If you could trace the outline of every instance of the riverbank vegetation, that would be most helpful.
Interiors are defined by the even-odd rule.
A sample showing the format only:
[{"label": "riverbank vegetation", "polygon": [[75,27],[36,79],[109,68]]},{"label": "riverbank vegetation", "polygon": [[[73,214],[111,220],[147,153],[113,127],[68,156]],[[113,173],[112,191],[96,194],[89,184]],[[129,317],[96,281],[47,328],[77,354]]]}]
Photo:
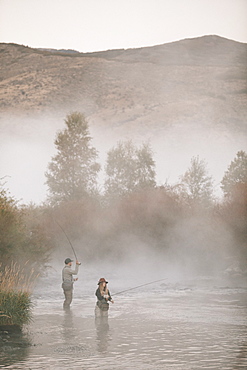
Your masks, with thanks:
[{"label": "riverbank vegetation", "polygon": [[0,244],[1,262],[3,266],[9,266],[16,262],[21,265],[25,265],[26,271],[36,268],[38,268],[49,260],[49,252],[52,246],[49,242],[48,237],[45,230],[45,226],[42,222],[42,217],[39,217],[40,209],[32,205],[26,206],[18,206],[18,202],[8,194],[8,192],[4,187],[3,183],[0,190]]},{"label": "riverbank vegetation", "polygon": [[31,312],[32,305],[31,300],[31,289],[37,277],[33,270],[27,274],[25,267],[22,268],[18,265],[13,263],[9,266],[0,265],[0,328],[12,327],[16,327],[21,328],[24,324],[28,324],[31,320],[32,317]]},{"label": "riverbank vegetation", "polygon": [[24,265],[28,259],[27,269],[33,268],[37,271],[47,265],[51,254],[56,255],[63,261],[64,257],[72,253],[65,235],[57,224],[61,225],[77,251],[77,255],[85,261],[106,260],[129,262],[128,259],[141,257],[147,251],[172,265],[178,264],[188,271],[192,269],[199,273],[212,273],[216,271],[225,271],[229,266],[237,264],[240,272],[246,273],[247,251],[247,154],[240,150],[226,169],[221,185],[224,197],[218,200],[214,193],[214,181],[208,172],[206,162],[197,156],[193,157],[189,166],[176,184],[165,184],[158,186],[155,180],[155,164],[151,147],[146,142],[138,148],[132,141],[120,142],[107,153],[104,188],[97,186],[97,177],[101,167],[98,162],[96,148],[92,147],[88,124],[82,113],[74,112],[65,119],[65,129],[58,134],[55,140],[57,153],[51,160],[46,173],[48,189],[48,201],[41,205],[20,205],[2,188],[0,195],[1,208],[0,219],[1,237],[0,250],[4,267],[16,261]]}]

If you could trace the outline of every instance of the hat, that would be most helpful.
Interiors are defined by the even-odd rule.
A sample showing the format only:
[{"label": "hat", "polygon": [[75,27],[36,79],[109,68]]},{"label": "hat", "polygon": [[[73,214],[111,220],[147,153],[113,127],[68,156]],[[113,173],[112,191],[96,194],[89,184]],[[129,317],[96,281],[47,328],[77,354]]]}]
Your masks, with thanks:
[{"label": "hat", "polygon": [[100,278],[98,282],[98,285],[101,283],[105,282],[107,284],[109,283],[104,279],[106,278]]},{"label": "hat", "polygon": [[65,264],[67,264],[71,262],[72,262],[74,261],[69,258],[66,258],[65,260]]}]

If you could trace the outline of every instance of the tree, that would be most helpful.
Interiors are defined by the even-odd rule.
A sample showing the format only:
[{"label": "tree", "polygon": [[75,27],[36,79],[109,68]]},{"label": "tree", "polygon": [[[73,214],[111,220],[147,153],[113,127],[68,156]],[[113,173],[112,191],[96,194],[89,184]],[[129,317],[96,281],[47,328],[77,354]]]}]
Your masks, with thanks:
[{"label": "tree", "polygon": [[243,151],[239,151],[234,159],[228,167],[221,182],[221,187],[223,191],[225,196],[230,197],[231,197],[235,187],[235,185],[240,184],[246,184],[247,182],[247,154]]},{"label": "tree", "polygon": [[97,152],[90,144],[91,138],[89,134],[88,124],[83,114],[75,112],[69,115],[68,115],[65,121],[67,128],[58,133],[55,143],[58,152],[52,159],[48,166],[48,170],[45,175],[47,179],[46,183],[49,187],[50,199],[53,203],[57,203],[68,200],[73,201],[82,199],[83,197],[93,193],[96,191],[96,181],[97,175],[100,169],[100,164],[96,162]]},{"label": "tree", "polygon": [[180,186],[182,197],[191,205],[199,204],[205,206],[210,205],[213,198],[213,182],[212,177],[208,175],[208,171],[207,170],[205,161],[199,159],[199,156],[195,157],[192,157],[191,161],[191,165],[184,175],[180,177],[181,181]]},{"label": "tree", "polygon": [[153,154],[149,144],[144,144],[139,148],[135,147],[131,140],[125,142],[119,142],[116,148],[114,148],[108,152],[106,171],[105,189],[106,195],[115,196],[122,196],[137,190],[155,187],[156,184],[155,179],[155,163],[152,156]]},{"label": "tree", "polygon": [[21,224],[19,214],[17,206],[17,202],[11,197],[9,197],[6,190],[1,185],[0,196],[0,246],[1,258],[6,264],[10,257],[14,255],[16,245],[21,239],[21,230],[20,232]]},{"label": "tree", "polygon": [[[3,266],[17,262],[24,265],[26,269],[30,269],[35,265],[37,269],[41,265],[45,264],[48,260],[51,247],[49,240],[42,226],[40,226],[39,221],[35,214],[32,212],[32,207],[26,208],[28,207],[22,208],[18,207],[16,200],[8,195],[8,192],[0,185],[0,248],[1,262]],[[28,265],[25,265],[27,261],[29,262]]]}]

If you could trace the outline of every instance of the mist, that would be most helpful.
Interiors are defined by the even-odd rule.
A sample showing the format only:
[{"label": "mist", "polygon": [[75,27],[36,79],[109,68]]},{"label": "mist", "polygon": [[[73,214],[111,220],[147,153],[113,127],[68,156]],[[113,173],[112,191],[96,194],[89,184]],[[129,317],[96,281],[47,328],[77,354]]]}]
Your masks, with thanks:
[{"label": "mist", "polygon": [[[35,232],[40,229],[51,247],[48,261],[39,268],[40,274],[32,292],[33,320],[26,330],[15,338],[10,334],[0,334],[0,340],[5,339],[0,354],[0,361],[3,365],[21,368],[48,368],[61,369],[66,361],[70,368],[80,368],[95,369],[96,362],[101,369],[109,370],[109,366],[115,369],[156,369],[171,365],[174,369],[191,369],[191,362],[197,368],[210,367],[215,368],[246,367],[246,253],[236,232],[224,219],[224,214],[232,213],[233,209],[213,210],[200,209],[190,210],[179,203],[162,189],[138,193],[102,208],[89,200],[61,204],[53,209],[45,208],[38,214],[30,212],[31,230]],[[195,131],[188,136],[182,129],[171,129],[158,138],[151,136],[132,137],[131,133],[104,129],[94,123],[90,128],[93,144],[99,152],[100,163],[104,165],[107,151],[119,140],[132,139],[135,144],[141,144],[144,139],[149,141],[155,153],[157,182],[174,181],[186,170],[193,155],[201,155],[208,163],[209,173],[215,171],[218,181],[238,150],[243,149],[243,139],[237,136],[203,133],[204,139]],[[14,120],[11,125],[1,125],[1,147],[6,159],[1,158],[1,169],[5,169],[6,185],[17,199],[22,197],[24,202],[33,201],[39,203],[45,198],[44,173],[51,158],[55,154],[54,141],[57,130],[64,130],[63,119],[45,117],[37,120]],[[62,268],[67,257],[74,259],[73,266],[77,257],[81,263],[73,291],[73,300],[69,311],[63,311]],[[102,276],[108,281],[108,287],[114,301],[105,320],[97,321],[94,314],[96,302],[95,291]],[[33,253],[34,265],[37,269],[38,253]],[[66,234],[58,226],[55,220],[61,225]],[[17,262],[21,260],[16,253]]]},{"label": "mist", "polygon": [[[102,277],[112,280],[114,291],[123,290],[126,283],[129,287],[165,278],[164,284],[171,284],[180,283],[196,285],[208,280],[211,285],[217,282],[226,285],[231,284],[231,274],[239,274],[239,279],[244,281],[246,272],[244,267],[246,258],[245,252],[239,248],[239,241],[237,236],[220,215],[215,214],[215,210],[209,211],[202,209],[189,213],[180,207],[176,207],[172,200],[163,196],[161,191],[159,195],[152,193],[138,197],[133,196],[126,200],[111,206],[107,209],[90,211],[86,205],[84,212],[72,204],[58,210],[53,216],[62,226],[72,242],[78,258],[82,263],[82,275],[89,274],[94,275],[96,280]],[[72,248],[69,244],[65,234],[53,222],[52,231],[54,242],[50,265],[61,269],[64,259],[68,257],[75,259]],[[120,287],[115,285],[114,281],[121,285]]]},{"label": "mist", "polygon": [[[158,186],[165,183],[174,184],[178,182],[179,178],[188,168],[192,157],[197,156],[206,161],[208,172],[214,178],[215,193],[218,198],[222,197],[220,183],[226,170],[238,151],[247,149],[245,137],[240,133],[233,134],[225,130],[214,130],[190,125],[185,127],[177,125],[173,127],[161,129],[158,135],[153,132],[133,132],[122,127],[106,127],[89,120],[89,128],[92,139],[92,144],[97,150],[102,168],[99,174],[99,185],[102,192],[105,177],[104,170],[108,151],[120,141],[131,139],[136,145],[140,145],[144,142],[149,142],[153,151],[156,164],[156,181]],[[48,115],[29,117],[15,117],[8,118],[3,116],[0,122],[0,142],[2,154],[0,158],[1,178],[4,178],[5,186],[12,196],[23,203],[33,202],[39,204],[46,200],[47,192],[45,173],[52,156],[56,153],[54,142],[57,132],[64,129],[64,122],[65,116],[58,112],[55,116]]]},{"label": "mist", "polygon": [[[199,34],[205,36],[143,48],[110,50],[98,53],[82,54],[69,50],[38,50],[14,44],[1,44],[2,68],[1,83],[2,89],[0,127],[0,183],[18,203],[16,208],[3,190],[0,217],[1,253],[0,274],[5,265],[22,265],[28,277],[32,268],[37,275],[31,295],[33,320],[16,336],[0,329],[0,367],[24,369],[125,369],[234,369],[247,368],[246,320],[247,314],[246,184],[236,190],[231,199],[223,199],[220,184],[226,170],[240,149],[247,152],[246,129],[246,45],[217,35],[230,35],[222,29],[218,34],[219,16],[228,25],[226,18],[208,7],[209,18],[203,14],[201,4],[187,13],[196,21],[186,26],[216,22],[217,26]],[[45,173],[56,151],[54,142],[58,131],[64,131],[66,115],[76,111],[83,113],[88,123],[93,147],[97,149],[102,168],[99,174],[99,190],[103,196],[107,153],[120,141],[131,140],[136,147],[149,142],[156,165],[156,187],[134,191],[123,197],[106,199],[97,195],[51,203],[45,202],[48,194]],[[177,184],[189,167],[191,159],[197,156],[206,162],[208,175],[213,177],[215,200],[207,202],[190,202],[167,185]],[[139,38],[141,22],[145,29],[144,36],[149,38],[142,45],[154,45],[149,35],[151,28],[141,19],[162,19],[162,27],[157,27],[160,43],[164,42],[162,28],[184,31],[177,21],[186,18],[177,5],[174,19],[169,3],[164,1],[163,9],[173,24],[169,27],[161,13],[138,7],[135,14],[119,23],[125,36]],[[74,282],[73,298],[69,311],[63,308],[62,270],[67,257],[80,261],[78,280]],[[74,17],[62,7],[53,9],[56,19],[47,12],[46,27],[41,16],[39,36],[49,35],[49,20],[54,31],[55,20],[60,20],[65,37],[52,31],[52,37],[60,37],[59,44],[72,41],[70,33],[75,27],[64,27],[63,14],[67,22]],[[95,315],[95,291],[102,276],[108,281],[108,287],[115,302],[110,307],[106,320],[97,321]],[[113,19],[107,23],[105,17],[90,3],[93,26],[89,23],[99,42],[100,21],[104,22],[102,29],[110,31],[117,23],[120,8],[108,12]],[[17,12],[13,12],[29,29],[31,20],[37,22],[40,10],[33,16],[30,6],[26,24]],[[85,31],[76,33],[81,40],[92,42]],[[70,43],[69,49],[92,50],[92,45],[77,48]],[[138,31],[133,33],[126,25],[126,21],[132,24]],[[129,4],[125,3],[124,13],[129,15]],[[0,316],[9,317],[1,308]],[[110,32],[117,40],[120,34]],[[9,30],[15,29],[8,20]],[[102,10],[108,7],[102,2]],[[98,46],[95,50],[106,50]]]}]

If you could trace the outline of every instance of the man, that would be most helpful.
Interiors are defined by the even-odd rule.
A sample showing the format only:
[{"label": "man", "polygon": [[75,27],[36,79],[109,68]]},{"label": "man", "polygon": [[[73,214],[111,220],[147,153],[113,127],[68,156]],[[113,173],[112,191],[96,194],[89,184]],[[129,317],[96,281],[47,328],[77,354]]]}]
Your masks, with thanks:
[{"label": "man", "polygon": [[76,261],[76,266],[74,271],[72,268],[72,262],[74,261],[69,258],[65,258],[65,265],[62,271],[62,281],[63,279],[62,287],[64,292],[65,300],[63,306],[64,309],[69,309],[72,301],[73,295],[73,285],[74,281],[78,280],[78,278],[73,278],[73,275],[77,275],[80,263],[81,262]]}]

